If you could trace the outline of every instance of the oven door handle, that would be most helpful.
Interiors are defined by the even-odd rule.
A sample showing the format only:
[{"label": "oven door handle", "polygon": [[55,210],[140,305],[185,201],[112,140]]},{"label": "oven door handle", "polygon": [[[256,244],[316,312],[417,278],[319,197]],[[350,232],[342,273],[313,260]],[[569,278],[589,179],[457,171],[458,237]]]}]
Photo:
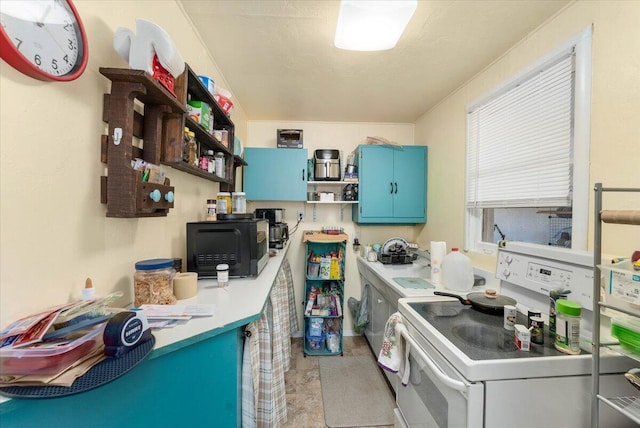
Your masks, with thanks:
[{"label": "oven door handle", "polygon": [[[460,381],[450,377],[439,368],[436,364],[421,348],[414,340],[404,326],[400,329],[400,333],[411,346],[413,352],[417,353],[420,358],[426,363],[429,368],[436,376],[439,380],[452,389],[462,392],[467,392],[467,385]],[[397,329],[400,326],[396,326]]]}]

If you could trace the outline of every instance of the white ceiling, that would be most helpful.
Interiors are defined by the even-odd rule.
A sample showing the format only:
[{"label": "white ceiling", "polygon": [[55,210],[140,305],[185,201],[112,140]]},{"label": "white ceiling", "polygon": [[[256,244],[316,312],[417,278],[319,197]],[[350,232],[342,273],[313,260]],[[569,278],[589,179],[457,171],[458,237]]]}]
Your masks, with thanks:
[{"label": "white ceiling", "polygon": [[239,101],[249,120],[272,120],[412,123],[430,108],[496,59],[569,2],[569,0],[447,1],[419,0],[417,10],[395,49],[378,52],[358,52],[341,50],[332,46],[340,1],[282,0],[265,1],[259,0],[180,0],[183,6],[231,88],[234,100]]}]

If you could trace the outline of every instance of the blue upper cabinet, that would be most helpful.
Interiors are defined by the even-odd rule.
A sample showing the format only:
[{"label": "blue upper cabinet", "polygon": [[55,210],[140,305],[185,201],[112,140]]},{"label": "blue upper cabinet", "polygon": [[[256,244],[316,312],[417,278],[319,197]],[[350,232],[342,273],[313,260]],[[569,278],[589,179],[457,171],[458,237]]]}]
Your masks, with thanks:
[{"label": "blue upper cabinet", "polygon": [[359,204],[353,206],[353,221],[358,223],[387,224],[413,224],[426,222],[427,164],[427,146],[406,146],[394,147],[374,145],[360,145],[357,149],[357,158],[359,174]]},{"label": "blue upper cabinet", "polygon": [[246,147],[244,153],[244,159],[248,165],[243,168],[243,186],[248,200],[255,201],[307,201],[307,149],[261,148],[254,148]]}]

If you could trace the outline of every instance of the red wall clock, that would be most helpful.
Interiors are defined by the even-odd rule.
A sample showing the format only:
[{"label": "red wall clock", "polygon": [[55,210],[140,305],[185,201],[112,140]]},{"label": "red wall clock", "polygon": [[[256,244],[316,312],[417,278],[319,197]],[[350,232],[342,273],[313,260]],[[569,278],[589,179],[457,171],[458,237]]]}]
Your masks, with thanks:
[{"label": "red wall clock", "polygon": [[0,57],[14,68],[31,77],[46,81],[70,81],[79,77],[87,67],[88,49],[85,31],[79,15],[71,0],[37,0],[33,1],[17,0],[1,0],[0,5]]}]

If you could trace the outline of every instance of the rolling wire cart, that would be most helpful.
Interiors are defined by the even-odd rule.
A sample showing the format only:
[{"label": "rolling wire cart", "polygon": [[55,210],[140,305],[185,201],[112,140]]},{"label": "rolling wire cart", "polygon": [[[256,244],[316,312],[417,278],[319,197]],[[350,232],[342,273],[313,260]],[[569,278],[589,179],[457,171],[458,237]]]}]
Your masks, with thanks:
[{"label": "rolling wire cart", "polygon": [[304,310],[304,344],[303,348],[304,356],[311,355],[343,355],[343,319],[344,297],[344,276],[347,236],[343,233],[335,231],[328,233],[316,231],[305,231],[303,235],[306,251],[305,287],[303,304]]},{"label": "rolling wire cart", "polygon": [[[600,300],[601,290],[602,235],[602,223],[630,225],[640,225],[640,210],[602,210],[602,197],[604,192],[640,192],[640,188],[604,188],[601,183],[596,183],[594,189],[594,264],[593,287],[593,340],[592,367],[591,428],[599,428],[599,403],[604,403],[636,423],[640,425],[640,396],[618,397],[606,397],[600,393],[600,361],[601,347],[607,346],[601,343],[600,335],[601,313],[602,308],[608,308],[640,319],[640,314],[636,311],[632,311],[630,307],[615,303],[604,302]],[[615,269],[619,275],[634,275],[634,270]],[[633,355],[629,352],[623,352],[627,356],[640,362],[640,355]]]}]

